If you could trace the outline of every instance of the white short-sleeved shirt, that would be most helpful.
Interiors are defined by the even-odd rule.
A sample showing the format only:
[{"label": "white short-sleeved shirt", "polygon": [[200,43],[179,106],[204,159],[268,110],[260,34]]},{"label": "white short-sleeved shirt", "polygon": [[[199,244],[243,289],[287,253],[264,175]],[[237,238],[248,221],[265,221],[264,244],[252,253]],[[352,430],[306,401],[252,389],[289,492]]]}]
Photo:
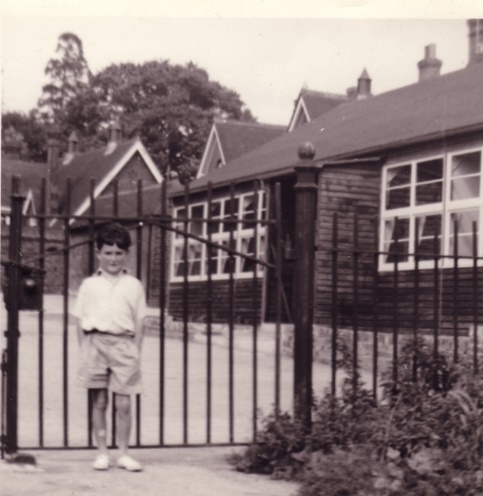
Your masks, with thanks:
[{"label": "white short-sleeved shirt", "polygon": [[114,279],[110,279],[103,274],[102,270],[98,270],[94,275],[85,279],[81,284],[73,313],[75,317],[79,318],[82,329],[88,331],[95,330],[117,334],[135,333],[136,321],[146,317],[146,301],[143,286],[138,279],[124,272]]}]

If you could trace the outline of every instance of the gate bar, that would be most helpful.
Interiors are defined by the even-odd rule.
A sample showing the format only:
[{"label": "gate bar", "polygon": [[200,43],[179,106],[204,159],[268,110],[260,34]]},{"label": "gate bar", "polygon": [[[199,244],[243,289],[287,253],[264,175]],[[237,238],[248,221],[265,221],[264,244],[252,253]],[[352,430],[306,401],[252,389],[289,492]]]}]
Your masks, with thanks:
[{"label": "gate bar", "polygon": [[[39,434],[39,445],[43,448],[44,440],[44,320],[45,312],[43,304],[38,315],[39,334],[38,339],[38,356],[39,392],[38,401],[39,405],[38,412]],[[44,217],[39,220],[39,249],[41,257],[39,261],[39,265],[42,272],[45,268],[45,250],[46,228],[46,222]],[[41,213],[45,214],[47,210],[47,185],[46,178],[42,178],[41,185],[41,194],[40,203]],[[43,299],[44,291],[44,276],[40,281],[40,289]]]},{"label": "gate bar", "polygon": [[[276,334],[275,345],[275,413],[278,418],[280,412],[281,364],[280,348],[281,344],[281,330],[282,308],[282,231],[281,208],[281,186],[279,181],[275,185],[275,206],[276,224],[275,228],[276,236],[276,258],[275,267],[276,289],[276,326],[275,330]],[[268,210],[268,200],[267,202],[267,212]],[[268,238],[266,241],[268,247]]]},{"label": "gate bar", "polygon": [[[68,433],[68,424],[69,420],[68,403],[68,395],[69,391],[68,386],[68,346],[69,342],[68,329],[69,314],[68,297],[69,275],[70,264],[69,263],[69,250],[65,248],[63,255],[64,260],[63,267],[63,418],[64,440],[64,446],[69,446]],[[66,214],[64,222],[64,248],[69,247],[69,217],[71,210],[71,181],[69,177],[66,182]]]},{"label": "gate bar", "polygon": [[[160,359],[159,362],[159,375],[160,379],[159,392],[159,438],[160,444],[164,444],[164,417],[165,409],[164,405],[165,375],[164,371],[165,367],[165,320],[166,298],[166,253],[167,249],[166,242],[166,232],[162,224],[160,224],[160,241],[161,245],[160,264],[160,292],[159,296],[160,314],[160,327],[159,331],[160,335],[159,352]],[[161,215],[163,219],[166,218],[167,204],[167,195],[166,186],[167,180],[162,181],[161,192]]]},{"label": "gate bar", "polygon": [[[95,230],[94,218],[95,214],[95,178],[90,178],[90,207],[89,230],[88,257],[88,265],[89,275],[93,275],[95,268],[95,248],[94,244]],[[88,424],[88,444],[90,448],[93,444],[92,433],[93,429],[92,420],[93,399],[91,390],[88,388],[87,395],[87,406],[88,410],[87,414]]]},{"label": "gate bar", "polygon": [[394,229],[395,237],[394,244],[395,248],[394,257],[393,287],[394,295],[392,310],[393,310],[393,345],[392,368],[393,392],[396,391],[398,380],[398,362],[399,328],[398,318],[399,314],[399,301],[398,303],[399,295],[399,242],[398,217],[396,217],[394,223]]},{"label": "gate bar", "polygon": [[[136,229],[136,277],[141,280],[142,276],[142,269],[143,229],[143,223],[138,222]],[[136,446],[141,445],[141,395],[137,394],[135,399],[136,403]],[[140,219],[143,215],[142,192],[142,180],[138,178],[137,185],[137,215]]]},{"label": "gate bar", "polygon": [[454,363],[458,363],[458,314],[457,310],[458,300],[459,272],[458,274],[459,249],[458,244],[459,243],[458,234],[458,223],[455,219],[454,224],[453,252],[453,344],[453,359]]},{"label": "gate bar", "polygon": [[[213,248],[211,244],[212,240],[212,228],[214,224],[211,219],[213,206],[212,201],[212,182],[208,182],[207,196],[208,220],[207,224],[208,244],[206,247],[208,264],[207,262],[207,358],[206,371],[207,375],[206,410],[206,435],[207,443],[211,443],[212,401],[212,321],[213,299],[212,268]],[[217,249],[215,259],[218,264],[218,257],[219,253]]]},{"label": "gate bar", "polygon": [[332,325],[331,348],[331,370],[332,374],[331,383],[331,393],[334,398],[336,395],[337,363],[337,341],[338,319],[338,272],[337,268],[338,258],[338,218],[337,213],[333,213],[332,234],[332,284]]},{"label": "gate bar", "polygon": [[189,185],[188,181],[185,185],[184,205],[186,217],[184,221],[184,231],[185,233],[183,251],[183,336],[183,441],[186,445],[188,442],[188,346],[189,332],[188,328],[189,310],[189,300],[188,293],[189,289],[188,278],[188,238],[187,234],[189,230]]},{"label": "gate bar", "polygon": [[20,177],[13,174],[11,190],[11,214],[10,235],[9,256],[11,264],[8,268],[8,296],[9,300],[8,313],[7,348],[7,385],[6,426],[5,445],[7,454],[16,454],[18,447],[18,425],[17,421],[18,405],[18,346],[19,332],[18,328],[19,320],[19,294],[21,274],[20,264],[21,260],[22,216],[22,207],[25,197],[20,195]]},{"label": "gate bar", "polygon": [[352,380],[353,394],[355,398],[357,391],[359,382],[358,373],[358,349],[359,327],[359,259],[360,255],[359,250],[359,218],[356,212],[354,217],[353,234],[353,245],[354,249],[353,256],[353,313],[354,317],[353,324],[353,376]]},{"label": "gate bar", "polygon": [[477,299],[478,297],[478,249],[477,228],[477,224],[474,220],[472,227],[473,249],[473,265],[472,276],[473,282],[472,286],[473,294],[473,362],[474,373],[478,373],[478,303]]},{"label": "gate bar", "polygon": [[372,386],[374,399],[376,402],[378,397],[377,390],[378,373],[379,333],[379,304],[378,300],[379,294],[379,269],[378,269],[380,253],[379,252],[379,242],[378,229],[379,223],[377,217],[374,222],[374,243],[373,276],[374,286],[373,295],[374,299],[373,312],[373,365],[372,363],[373,371],[373,382]]},{"label": "gate bar", "polygon": [[[257,431],[258,390],[258,305],[258,283],[257,276],[258,264],[254,262],[253,266],[252,289],[252,304],[253,318],[252,322],[253,330],[252,338],[253,344],[252,362],[253,374],[253,407],[252,414],[253,440],[255,443]],[[257,180],[254,181],[253,196],[253,206],[255,219],[258,219],[259,205],[260,198],[258,191],[259,185]],[[254,225],[254,230],[253,234],[254,238],[254,256],[256,260],[258,257],[258,224],[257,221]],[[247,253],[249,250],[247,245],[247,247]],[[243,223],[241,227],[243,228]]]},{"label": "gate bar", "polygon": [[[228,375],[229,389],[229,439],[232,443],[234,439],[234,391],[233,387],[234,383],[234,312],[235,300],[234,273],[236,269],[236,259],[233,251],[228,251],[227,256],[227,260],[229,268],[229,355]],[[230,183],[230,220],[237,219],[234,214],[235,200],[235,190],[234,183]],[[238,225],[236,222],[234,225],[229,224],[230,228],[229,237],[229,250],[233,250],[234,240],[234,229],[237,229]]]}]

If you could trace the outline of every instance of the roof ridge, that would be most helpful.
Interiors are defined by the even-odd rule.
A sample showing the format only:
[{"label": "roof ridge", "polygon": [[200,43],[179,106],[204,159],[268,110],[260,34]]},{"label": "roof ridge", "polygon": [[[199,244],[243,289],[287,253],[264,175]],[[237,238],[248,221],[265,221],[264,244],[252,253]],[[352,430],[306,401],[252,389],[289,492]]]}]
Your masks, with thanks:
[{"label": "roof ridge", "polygon": [[[415,81],[409,84],[395,88],[387,90],[387,91],[372,95],[371,99],[386,95],[400,91],[406,90],[409,88],[424,85],[432,84],[437,82],[444,78],[450,77],[458,73],[469,70],[477,65],[476,63],[472,66],[466,66],[460,69],[442,74],[436,77],[435,77],[421,81]],[[360,103],[364,101],[368,101],[369,99],[359,100],[357,101]]]},{"label": "roof ridge", "polygon": [[302,88],[301,93],[306,93],[310,94],[327,98],[336,99],[334,98],[347,100],[347,95],[343,94],[327,92],[316,90],[312,90],[308,88]]},{"label": "roof ridge", "polygon": [[243,126],[255,126],[262,127],[283,128],[283,130],[286,126],[285,125],[266,123],[252,122],[236,120],[215,120],[214,124],[227,124],[231,125],[231,124]]}]

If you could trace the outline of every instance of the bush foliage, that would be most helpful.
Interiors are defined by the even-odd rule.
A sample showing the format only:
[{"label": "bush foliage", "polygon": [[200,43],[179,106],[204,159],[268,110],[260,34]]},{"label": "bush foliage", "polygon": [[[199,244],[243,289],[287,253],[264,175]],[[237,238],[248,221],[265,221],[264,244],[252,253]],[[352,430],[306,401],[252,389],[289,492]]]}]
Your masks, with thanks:
[{"label": "bush foliage", "polygon": [[[300,481],[299,496],[450,496],[458,495],[475,496],[483,494],[483,374],[474,370],[463,357],[457,365],[441,354],[434,356],[431,349],[423,339],[403,347],[398,365],[398,381],[388,380],[382,384],[382,399],[377,403],[356,374],[355,386],[349,347],[345,346],[340,350],[341,365],[348,372],[339,397],[326,396],[314,405],[312,430],[308,433],[301,424],[288,413],[273,413],[264,419],[256,440],[243,454],[231,456],[231,462],[239,471],[269,474],[273,477]],[[417,377],[413,376],[413,359],[417,364]]]}]

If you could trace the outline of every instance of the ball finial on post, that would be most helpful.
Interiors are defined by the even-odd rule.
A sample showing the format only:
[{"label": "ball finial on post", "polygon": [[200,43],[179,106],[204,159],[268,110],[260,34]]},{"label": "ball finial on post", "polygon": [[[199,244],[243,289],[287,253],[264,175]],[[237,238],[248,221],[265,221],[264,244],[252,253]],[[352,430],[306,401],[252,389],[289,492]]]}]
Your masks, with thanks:
[{"label": "ball finial on post", "polygon": [[301,160],[311,160],[315,157],[315,153],[316,153],[314,145],[310,142],[306,142],[299,146],[298,151],[298,155]]}]

